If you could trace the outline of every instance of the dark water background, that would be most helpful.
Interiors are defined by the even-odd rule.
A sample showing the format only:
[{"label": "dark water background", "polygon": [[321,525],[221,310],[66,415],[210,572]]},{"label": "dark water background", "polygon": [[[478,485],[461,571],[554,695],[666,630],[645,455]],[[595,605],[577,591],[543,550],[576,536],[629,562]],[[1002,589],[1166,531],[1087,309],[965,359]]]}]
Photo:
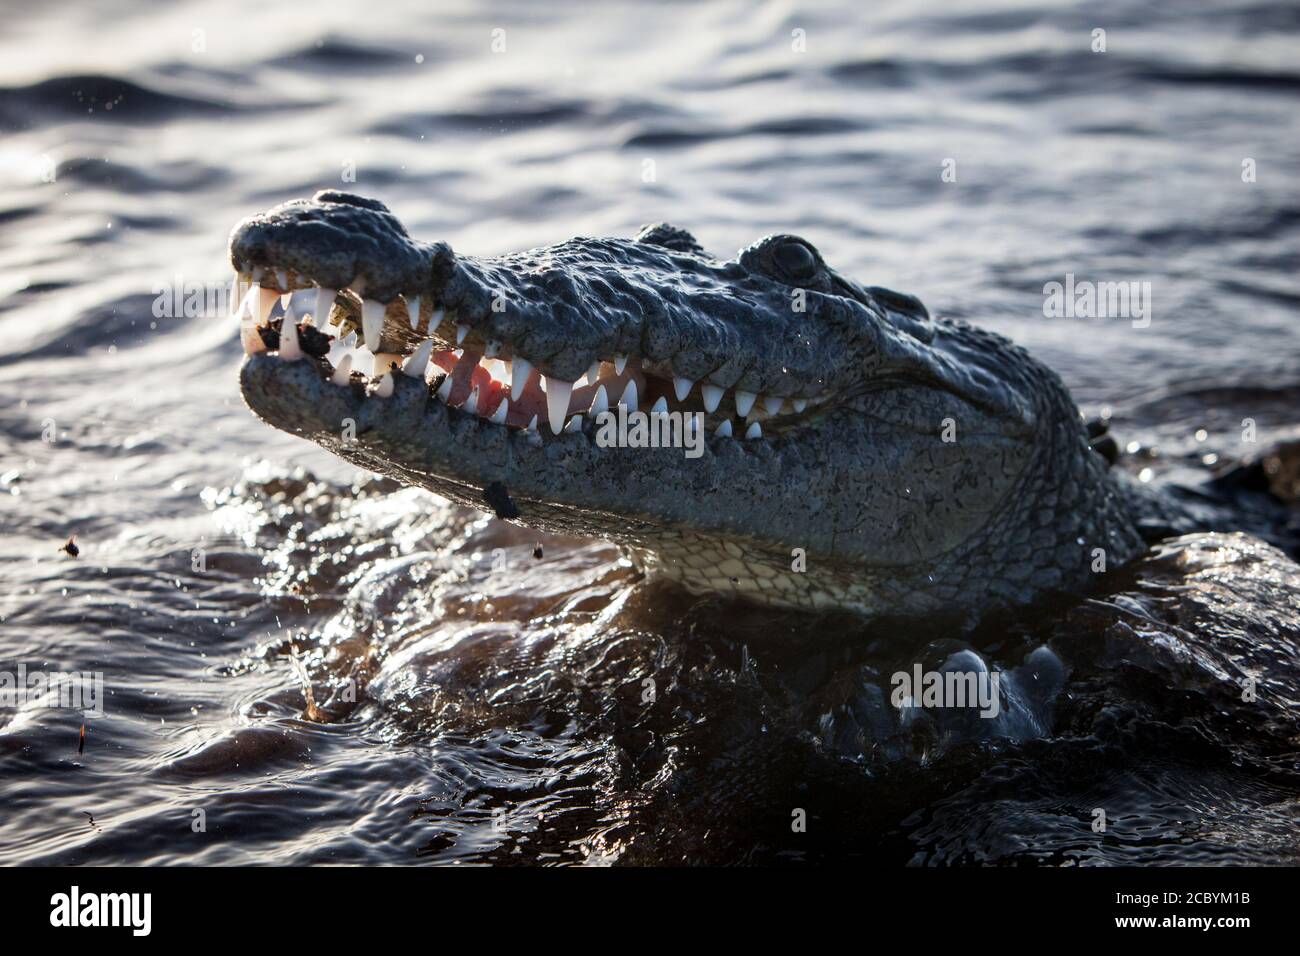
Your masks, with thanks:
[{"label": "dark water background", "polygon": [[[224,2],[5,4],[0,89],[0,670],[102,671],[108,698],[78,755],[79,712],[33,706],[0,709],[0,863],[419,862],[770,862],[858,858],[871,862],[1297,862],[1298,608],[1276,555],[1240,542],[1178,542],[1116,576],[1107,594],[994,622],[972,636],[725,610],[640,580],[612,546],[551,539],[535,561],[536,535],[377,481],[252,419],[237,394],[237,330],[218,315],[153,317],[155,287],[175,281],[226,284],[225,237],[239,217],[320,188],[346,188],[385,200],[417,236],[483,255],[670,220],[724,254],[777,230],[805,235],[847,276],[921,295],[930,307],[1010,334],[1062,373],[1089,414],[1109,410],[1129,468],[1159,483],[1194,480],[1244,455],[1241,420],[1255,421],[1261,446],[1300,424],[1300,66],[1300,8],[1288,3],[684,4],[274,5]],[[970,648],[1009,675],[1019,709],[980,727],[928,719],[907,727],[880,700],[889,672]],[[1065,277],[1151,282],[1154,319],[1044,319],[1042,285]],[[295,648],[326,719],[306,720]],[[1234,680],[1258,674],[1261,701],[1243,710]],[[790,832],[795,810],[808,813],[808,833]],[[1090,828],[1096,807],[1111,821],[1104,835]],[[80,558],[57,550],[75,532]]]}]

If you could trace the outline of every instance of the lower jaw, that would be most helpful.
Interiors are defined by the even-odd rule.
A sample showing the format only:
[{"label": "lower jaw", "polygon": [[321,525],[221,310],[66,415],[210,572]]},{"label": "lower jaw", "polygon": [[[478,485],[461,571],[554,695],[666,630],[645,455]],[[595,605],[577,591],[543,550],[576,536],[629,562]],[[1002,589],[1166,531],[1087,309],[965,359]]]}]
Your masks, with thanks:
[{"label": "lower jaw", "polygon": [[[563,518],[550,529],[591,536],[581,517],[584,510],[614,513],[620,500],[612,491],[608,501],[590,487],[592,475],[606,468],[667,476],[680,466],[683,450],[663,447],[654,455],[622,447],[604,448],[598,440],[599,425],[591,417],[557,435],[546,428],[521,428],[499,423],[438,400],[430,383],[400,371],[386,375],[379,385],[357,374],[340,386],[330,380],[330,367],[324,358],[305,356],[287,362],[274,352],[248,355],[241,369],[241,387],[249,409],[272,426],[310,440],[356,465],[484,510],[485,492],[496,483],[518,495],[522,488],[534,513]],[[608,456],[631,456],[615,464]],[[752,442],[754,452],[766,443]]]},{"label": "lower jaw", "polygon": [[[753,604],[810,611],[841,610],[862,614],[870,610],[872,594],[832,574],[790,571],[789,560],[722,532],[683,530],[683,517],[651,518],[680,495],[666,460],[681,461],[676,449],[653,455],[612,448],[608,453],[626,456],[611,468],[635,467],[649,476],[629,492],[638,506],[654,486],[667,489],[667,495],[643,515],[626,509],[627,500],[591,489],[594,456],[607,453],[596,447],[594,423],[588,422],[581,433],[552,434],[497,425],[432,399],[427,385],[399,372],[392,394],[382,399],[360,377],[341,389],[325,379],[323,361],[307,357],[287,363],[274,354],[248,356],[240,372],[246,402],[257,415],[275,427],[311,440],[359,467],[435,493],[452,501],[548,532],[613,541],[641,554],[641,563],[651,574],[675,582],[693,594],[735,598]],[[721,456],[720,467],[771,459],[761,442],[725,442],[711,441],[711,456]],[[543,478],[552,481],[552,491],[538,491]],[[607,524],[592,518],[597,514],[607,515]]]}]

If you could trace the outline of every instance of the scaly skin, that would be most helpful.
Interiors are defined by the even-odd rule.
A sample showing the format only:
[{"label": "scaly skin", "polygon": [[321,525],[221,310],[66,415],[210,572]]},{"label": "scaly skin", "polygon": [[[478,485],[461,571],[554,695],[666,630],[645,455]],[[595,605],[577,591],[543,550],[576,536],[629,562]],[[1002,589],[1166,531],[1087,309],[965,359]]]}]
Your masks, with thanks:
[{"label": "scaly skin", "polygon": [[[855,284],[830,269],[811,245],[795,236],[766,237],[727,262],[708,256],[688,233],[663,224],[646,228],[634,239],[581,239],[499,258],[461,258],[445,244],[412,241],[396,218],[376,201],[328,191],[241,222],[230,237],[231,260],[240,276],[275,292],[315,286],[360,291],[384,321],[367,342],[387,366],[432,337],[440,348],[425,382],[423,357],[378,384],[357,373],[342,385],[331,383],[332,364],[318,355],[264,351],[278,344],[273,321],[258,335],[272,296],[251,292],[244,315],[243,395],[258,417],[369,469],[482,509],[485,489],[498,513],[540,529],[619,540],[653,569],[697,593],[719,592],[779,606],[848,610],[867,617],[948,614],[972,620],[992,608],[1028,603],[1050,590],[1082,590],[1092,579],[1100,550],[1111,569],[1144,550],[1135,506],[1089,443],[1077,410],[1057,376],[1005,339],[962,323],[933,318],[913,297]],[[602,364],[599,379],[611,392],[635,377],[640,397],[664,396],[670,410],[705,411],[705,386],[728,390],[708,421],[702,456],[688,459],[679,448],[599,447],[590,413],[576,432],[553,434],[546,424],[546,393],[559,394],[593,364],[630,354],[627,372]],[[491,384],[476,358],[483,351],[537,368],[520,398],[502,411],[503,388]],[[331,314],[344,329],[363,326],[361,297],[344,291]],[[594,385],[562,403],[557,426],[590,403]],[[444,382],[458,337],[471,360]],[[717,424],[734,419],[734,438],[713,435]],[[761,396],[747,417],[732,409],[747,405],[747,392]],[[407,305],[419,296],[417,328],[407,321]],[[464,410],[472,382],[479,384],[474,413]],[[303,325],[301,348],[321,352]],[[765,409],[764,398],[784,399],[779,410]],[[494,408],[507,416],[503,424],[487,420]],[[523,427],[540,410],[540,430]],[[672,380],[690,389],[678,401]],[[755,420],[763,435],[743,437]]]}]

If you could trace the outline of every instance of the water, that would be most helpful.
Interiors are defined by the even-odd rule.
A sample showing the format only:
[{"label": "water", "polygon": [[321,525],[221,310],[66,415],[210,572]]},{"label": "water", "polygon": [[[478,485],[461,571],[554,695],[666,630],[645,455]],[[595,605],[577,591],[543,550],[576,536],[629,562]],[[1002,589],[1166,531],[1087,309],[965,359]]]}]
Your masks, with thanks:
[{"label": "water", "polygon": [[[1106,593],[988,623],[977,635],[728,610],[643,581],[610,545],[536,536],[377,480],[253,420],[238,396],[236,330],[221,318],[153,316],[156,289],[175,282],[226,284],[225,237],[239,217],[320,188],[346,188],[385,200],[417,236],[483,255],[670,220],[724,254],[777,230],[805,235],[847,276],[920,295],[930,308],[1009,333],[1062,373],[1090,415],[1109,409],[1130,470],[1150,469],[1153,483],[1194,482],[1242,455],[1241,420],[1253,419],[1262,444],[1294,432],[1297,417],[1300,124],[1296,7],[1265,3],[854,5],[854,11],[743,2],[691,5],[439,4],[437,11],[316,2],[307,14],[227,1],[14,6],[0,42],[0,521],[0,669],[103,672],[105,715],[86,721],[73,709],[0,708],[0,863],[400,862],[796,862],[860,857],[875,862],[1295,862],[1298,589],[1272,556],[1240,542],[1181,541],[1109,580]],[[890,672],[973,650],[1009,675],[1015,709],[977,727],[922,715],[906,727],[884,702]],[[1043,284],[1065,278],[1151,282],[1154,320],[1043,318]],[[1242,717],[1235,679],[1263,674],[1255,719]],[[321,711],[309,720],[295,655]],[[79,558],[58,550],[75,533]]]}]

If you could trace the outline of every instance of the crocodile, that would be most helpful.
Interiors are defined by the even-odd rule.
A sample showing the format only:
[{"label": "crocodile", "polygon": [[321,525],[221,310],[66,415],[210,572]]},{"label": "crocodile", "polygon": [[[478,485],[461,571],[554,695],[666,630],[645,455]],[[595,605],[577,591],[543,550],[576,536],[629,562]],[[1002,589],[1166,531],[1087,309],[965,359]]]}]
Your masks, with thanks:
[{"label": "crocodile", "polygon": [[[830,267],[810,241],[791,234],[767,235],[727,261],[713,257],[684,229],[663,223],[643,227],[634,238],[581,238],[500,257],[459,256],[447,243],[415,241],[384,203],[331,189],[280,205],[238,223],[229,241],[242,343],[241,394],[258,418],[369,470],[539,530],[616,540],[645,569],[697,594],[726,595],[757,604],[891,619],[941,615],[974,623],[995,609],[1031,604],[1052,593],[1085,591],[1101,573],[1133,560],[1180,515],[1113,467],[1104,439],[1084,421],[1061,378],[1018,345],[963,321],[932,315],[916,297],[853,281]],[[679,417],[678,447],[645,447],[601,432],[617,415],[653,422]]]}]

